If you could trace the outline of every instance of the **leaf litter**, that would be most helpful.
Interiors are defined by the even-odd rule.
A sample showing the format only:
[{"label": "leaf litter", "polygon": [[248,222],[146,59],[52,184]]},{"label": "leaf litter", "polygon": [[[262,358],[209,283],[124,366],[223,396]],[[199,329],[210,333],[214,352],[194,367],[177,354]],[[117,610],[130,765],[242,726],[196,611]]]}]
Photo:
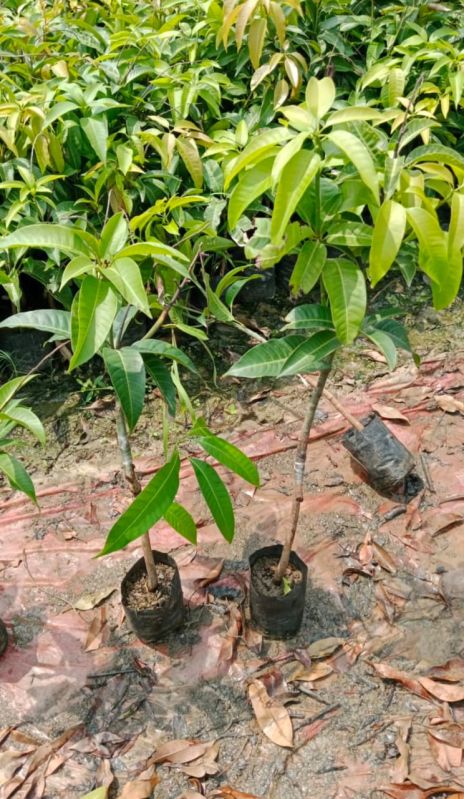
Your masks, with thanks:
[{"label": "leaf litter", "polygon": [[[198,552],[187,546],[166,526],[160,526],[156,545],[176,552],[189,611],[185,628],[173,639],[150,649],[139,644],[124,623],[115,589],[129,562],[140,556],[137,541],[123,554],[96,565],[91,556],[100,549],[104,531],[126,502],[125,491],[114,483],[114,469],[95,464],[91,480],[70,479],[61,486],[40,485],[42,519],[48,519],[45,536],[35,536],[40,517],[11,498],[3,503],[0,611],[14,639],[0,665],[0,704],[3,713],[0,796],[106,799],[110,787],[117,799],[189,799],[287,799],[288,795],[344,799],[372,795],[422,799],[462,796],[464,787],[464,662],[461,658],[464,543],[462,536],[464,481],[460,452],[464,435],[458,372],[447,369],[446,359],[432,359],[417,370],[398,370],[395,375],[374,380],[366,393],[348,389],[345,405],[359,415],[374,408],[417,455],[423,441],[433,442],[428,464],[436,494],[426,490],[406,506],[376,495],[356,472],[338,438],[345,424],[328,405],[311,437],[311,461],[297,549],[309,565],[310,579],[303,627],[297,638],[284,642],[266,641],[250,624],[246,599],[248,554],[284,531],[289,507],[298,419],[277,430],[272,421],[279,412],[269,391],[253,403],[254,421],[234,428],[235,441],[262,465],[263,485],[253,496],[234,477],[229,484],[237,502],[239,532],[231,548],[224,547],[212,525],[200,521]],[[302,415],[305,399],[292,384],[279,392],[279,402]],[[185,464],[182,500],[194,510],[197,490]],[[143,458],[138,469],[146,477],[158,468],[152,458]]]}]

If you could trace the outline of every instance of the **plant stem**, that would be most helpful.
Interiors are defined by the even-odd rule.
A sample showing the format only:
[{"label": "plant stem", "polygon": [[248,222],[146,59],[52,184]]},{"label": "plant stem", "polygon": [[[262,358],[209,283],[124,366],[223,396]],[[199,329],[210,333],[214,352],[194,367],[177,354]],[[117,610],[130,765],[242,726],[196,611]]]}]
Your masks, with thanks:
[{"label": "plant stem", "polygon": [[[121,458],[122,466],[125,478],[129,485],[133,496],[136,497],[141,491],[141,485],[135,470],[126,422],[122,408],[118,405],[116,424],[117,426],[117,435]],[[143,554],[146,568],[148,587],[150,591],[155,591],[158,585],[158,581],[155,562],[153,556],[150,540],[149,533],[145,533],[142,537],[142,542]]]},{"label": "plant stem", "polygon": [[281,557],[274,576],[274,583],[279,584],[287,570],[299,519],[301,504],[303,500],[304,480],[307,452],[310,434],[316,411],[326,383],[332,368],[331,362],[328,367],[320,372],[317,383],[310,400],[300,434],[295,457],[295,480],[292,506],[291,523],[287,537],[283,547]]},{"label": "plant stem", "polygon": [[165,322],[171,310],[177,301],[183,288],[190,282],[192,272],[200,252],[199,250],[193,258],[189,266],[188,273],[178,285],[171,298],[164,306],[159,316],[147,333],[143,336],[143,340],[152,338],[158,330]]}]

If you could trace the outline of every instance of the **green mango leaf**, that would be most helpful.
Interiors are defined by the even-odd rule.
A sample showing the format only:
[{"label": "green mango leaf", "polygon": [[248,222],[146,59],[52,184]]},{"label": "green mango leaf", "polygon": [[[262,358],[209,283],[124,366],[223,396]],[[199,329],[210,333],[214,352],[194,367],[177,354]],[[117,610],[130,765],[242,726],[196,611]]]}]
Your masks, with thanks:
[{"label": "green mango leaf", "polygon": [[173,502],[164,515],[164,518],[170,525],[174,529],[187,540],[196,546],[197,540],[197,528],[194,520],[188,511],[181,505],[175,502]]},{"label": "green mango leaf", "polygon": [[365,315],[367,301],[365,280],[361,269],[352,262],[341,258],[327,259],[322,273],[324,285],[329,299],[332,317],[338,339],[344,344],[350,344],[357,336]]},{"label": "green mango leaf", "polygon": [[82,118],[80,124],[88,140],[90,145],[98,157],[102,162],[106,162],[107,152],[108,128],[108,122],[105,116],[100,119],[90,117]]},{"label": "green mango leaf", "polygon": [[52,333],[57,340],[63,340],[70,339],[71,335],[71,315],[69,311],[50,309],[23,312],[12,315],[0,323],[0,328],[27,328]]},{"label": "green mango leaf", "polygon": [[102,786],[97,788],[84,796],[80,799],[108,799],[108,795],[109,787],[107,786]]},{"label": "green mango leaf", "polygon": [[440,228],[437,216],[422,207],[406,208],[407,218],[418,240],[420,256],[419,261],[420,268],[431,278],[431,286],[434,305],[435,309],[442,309],[447,307],[454,301],[461,285],[463,266],[461,253],[455,254],[449,252],[448,243],[448,234]]},{"label": "green mango leaf", "polygon": [[305,339],[300,336],[289,336],[281,339],[273,339],[261,344],[256,345],[249,350],[226,372],[226,376],[233,376],[249,378],[255,378],[267,376],[274,377],[279,376],[283,365],[293,350]]},{"label": "green mango leaf", "polygon": [[110,218],[102,230],[99,248],[99,254],[102,259],[109,260],[113,258],[119,251],[123,249],[128,237],[129,229],[127,222],[121,211]]},{"label": "green mango leaf", "polygon": [[272,181],[273,185],[277,184],[283,169],[295,154],[300,151],[305,141],[308,137],[308,133],[305,131],[300,133],[284,145],[280,150],[273,162],[272,171]]},{"label": "green mango leaf", "polygon": [[7,405],[12,399],[16,393],[20,389],[29,382],[37,377],[37,375],[27,375],[14,378],[3,384],[0,388],[0,411],[5,409]]},{"label": "green mango leaf", "polygon": [[382,113],[377,109],[367,106],[353,106],[338,110],[332,113],[325,122],[325,127],[341,124],[345,124],[349,122],[370,121],[376,121],[380,122],[384,119]]},{"label": "green mango leaf", "polygon": [[148,372],[157,386],[161,394],[171,416],[174,417],[176,413],[176,404],[177,392],[172,378],[170,372],[160,358],[150,353],[142,353],[145,365]]},{"label": "green mango leaf", "polygon": [[228,229],[233,231],[243,213],[253,201],[259,197],[271,187],[272,181],[271,173],[273,158],[269,158],[264,160],[245,172],[240,178],[230,195],[228,207]]},{"label": "green mango leaf", "polygon": [[210,455],[223,465],[240,476],[245,480],[255,486],[260,486],[259,475],[256,465],[239,449],[229,442],[221,438],[208,433],[208,435],[203,436],[199,436],[197,440],[200,446]]},{"label": "green mango leaf", "polygon": [[393,264],[401,246],[404,237],[406,226],[406,210],[402,205],[392,200],[387,200],[380,208],[375,222],[369,259],[369,275],[372,287],[376,285],[385,275]]},{"label": "green mango leaf", "polygon": [[453,194],[451,205],[451,214],[449,228],[449,250],[450,254],[459,256],[464,246],[464,194],[455,192]]},{"label": "green mango leaf", "polygon": [[290,285],[293,296],[297,295],[301,292],[305,293],[309,293],[319,280],[324,265],[327,258],[327,249],[321,242],[309,240],[304,244],[299,253],[297,260],[290,278]]},{"label": "green mango leaf", "polygon": [[380,331],[388,335],[391,339],[396,347],[405,351],[412,352],[411,346],[409,340],[406,329],[401,323],[396,320],[386,318],[376,321],[375,326],[376,331]]},{"label": "green mango leaf", "polygon": [[372,240],[372,230],[371,226],[361,222],[344,219],[338,222],[334,221],[330,222],[328,235],[326,237],[326,242],[332,246],[356,248],[357,247],[370,247]]},{"label": "green mango leaf", "polygon": [[131,258],[126,257],[116,259],[112,265],[102,270],[102,275],[109,281],[128,304],[131,304],[151,318],[151,314],[148,299],[138,264]]},{"label": "green mango leaf", "polygon": [[19,425],[27,429],[43,444],[45,443],[45,432],[42,423],[33,411],[26,407],[20,406],[11,407],[7,404],[0,413],[0,418],[1,420],[13,422],[15,425]]},{"label": "green mango leaf", "polygon": [[372,157],[366,145],[358,138],[353,134],[346,131],[338,130],[333,130],[327,135],[327,139],[343,152],[350,162],[351,161],[357,170],[363,182],[370,190],[378,205],[379,203],[379,181],[375,165]]},{"label": "green mango leaf", "polygon": [[139,418],[144,406],[146,377],[144,362],[141,354],[136,350],[130,347],[124,347],[120,349],[103,348],[102,356],[129,427],[131,433]]},{"label": "green mango leaf", "polygon": [[68,369],[72,370],[91,359],[99,350],[105,342],[110,331],[118,309],[118,302],[115,294],[109,284],[90,275],[86,275],[77,294],[74,299],[71,310],[71,336],[73,351],[73,355]]},{"label": "green mango leaf", "polygon": [[378,329],[376,330],[363,331],[365,336],[372,341],[379,351],[383,354],[386,359],[389,369],[392,370],[396,368],[397,360],[397,349],[394,341],[388,333]]},{"label": "green mango leaf", "polygon": [[232,504],[229,493],[224,483],[212,466],[205,462],[196,458],[190,458],[199,486],[201,492],[212,515],[214,520],[223,536],[229,543],[233,540],[235,529],[235,522]]},{"label": "green mango leaf", "polygon": [[194,373],[198,373],[197,368],[188,355],[178,348],[168,344],[164,341],[156,339],[142,339],[131,345],[136,349],[144,355],[149,354],[161,356],[177,362]]},{"label": "green mango leaf", "polygon": [[302,330],[306,329],[334,330],[334,327],[329,308],[318,304],[303,304],[290,311],[285,318],[287,325],[282,329]]},{"label": "green mango leaf", "polygon": [[444,145],[433,143],[434,144],[425,145],[418,147],[411,151],[405,159],[405,166],[411,166],[423,161],[428,162],[436,162],[447,165],[453,168],[464,169],[464,156],[455,150]]},{"label": "green mango leaf", "polygon": [[201,190],[203,186],[203,170],[201,158],[198,149],[197,145],[194,139],[181,136],[176,139],[176,146],[180,156],[186,168],[189,173],[196,188]]},{"label": "green mango leaf", "polygon": [[291,158],[282,171],[277,189],[271,223],[271,241],[275,246],[281,242],[291,217],[308,187],[317,173],[321,162],[320,156],[315,151],[301,150]]},{"label": "green mango leaf", "polygon": [[336,88],[333,80],[329,77],[325,77],[319,80],[315,77],[311,77],[308,82],[305,95],[306,105],[313,116],[318,120],[324,116],[331,108],[335,99],[336,93]]},{"label": "green mango leaf", "polygon": [[60,286],[60,292],[66,286],[69,281],[89,272],[93,272],[96,267],[96,263],[87,256],[85,254],[74,258],[68,263],[63,273]]},{"label": "green mango leaf", "polygon": [[21,227],[9,235],[0,238],[0,250],[21,247],[40,249],[56,249],[62,252],[77,255],[88,255],[96,254],[98,247],[98,241],[88,233],[78,228],[73,228],[60,225],[43,223]]},{"label": "green mango leaf", "polygon": [[286,128],[282,127],[269,129],[252,139],[247,145],[243,151],[226,166],[225,171],[224,188],[227,189],[234,177],[251,164],[256,163],[264,158],[272,148],[292,137],[292,132]]},{"label": "green mango leaf", "polygon": [[32,480],[23,466],[17,459],[9,455],[4,452],[0,452],[0,470],[6,477],[9,483],[12,488],[20,491],[28,496],[33,502],[37,502],[34,486]]},{"label": "green mango leaf", "polygon": [[291,354],[283,365],[280,375],[281,377],[293,375],[304,372],[319,371],[323,365],[323,360],[342,346],[340,342],[333,332],[329,331],[321,331],[316,333],[297,347]]},{"label": "green mango leaf", "polygon": [[175,498],[179,485],[180,458],[176,450],[169,462],[164,465],[118,519],[109,532],[104,548],[98,553],[98,557],[123,549],[129,543],[144,534],[165,515]]}]

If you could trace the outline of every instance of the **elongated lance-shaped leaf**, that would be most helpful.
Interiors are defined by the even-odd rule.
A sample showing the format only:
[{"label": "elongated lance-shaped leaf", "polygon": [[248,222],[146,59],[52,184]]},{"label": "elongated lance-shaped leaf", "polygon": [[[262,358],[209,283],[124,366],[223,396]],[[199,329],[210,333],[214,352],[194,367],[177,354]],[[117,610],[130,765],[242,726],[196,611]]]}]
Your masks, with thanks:
[{"label": "elongated lance-shaped leaf", "polygon": [[375,324],[376,331],[381,331],[389,335],[395,345],[398,349],[402,349],[409,352],[413,352],[410,344],[407,332],[404,326],[399,321],[392,319],[386,318],[378,320]]},{"label": "elongated lance-shaped leaf", "polygon": [[283,127],[268,129],[251,140],[240,154],[228,164],[225,170],[225,175],[224,188],[227,189],[234,177],[251,164],[256,163],[264,158],[273,147],[292,137],[292,132]]},{"label": "elongated lance-shaped leaf", "polygon": [[107,151],[108,129],[108,122],[105,116],[99,119],[89,117],[81,119],[81,126],[92,148],[95,152],[100,160],[104,162],[106,161]]},{"label": "elongated lance-shaped leaf", "polygon": [[448,243],[448,233],[442,230],[439,224],[437,216],[423,208],[407,208],[407,218],[419,242],[420,256],[419,264],[421,269],[431,278],[431,285],[434,307],[440,310],[447,307],[455,300],[461,284],[463,270],[462,253],[449,252]]},{"label": "elongated lance-shaped leaf", "polygon": [[367,299],[364,275],[359,267],[352,262],[342,258],[328,259],[322,272],[324,285],[330,302],[331,313],[337,336],[343,344],[350,344],[356,337],[365,316]]},{"label": "elongated lance-shaped leaf", "polygon": [[183,136],[179,136],[176,140],[176,146],[180,156],[186,168],[189,173],[196,188],[201,190],[203,185],[203,167],[197,144],[194,139]]},{"label": "elongated lance-shaped leaf", "polygon": [[43,223],[21,227],[9,235],[0,238],[0,250],[21,247],[41,249],[56,249],[61,252],[76,255],[87,255],[96,254],[98,247],[98,241],[88,233],[78,228],[73,228],[59,225]]},{"label": "elongated lance-shaped leaf", "polygon": [[208,432],[208,435],[198,437],[197,440],[199,444],[205,451],[219,462],[254,486],[259,486],[260,483],[258,470],[253,461],[249,458],[239,449],[229,442]]},{"label": "elongated lance-shaped leaf", "polygon": [[270,188],[272,183],[271,171],[274,158],[267,158],[248,170],[241,175],[239,181],[232,191],[229,199],[228,210],[228,223],[229,231],[233,229],[248,206]]},{"label": "elongated lance-shaped leaf", "polygon": [[267,376],[276,377],[280,374],[283,365],[293,350],[306,339],[301,336],[289,336],[279,339],[273,339],[262,344],[259,344],[249,350],[229,369],[226,375],[239,377],[254,378]]},{"label": "elongated lance-shaped leaf", "polygon": [[141,353],[147,370],[157,386],[161,394],[171,416],[174,417],[176,412],[176,401],[177,395],[176,388],[169,370],[158,356],[148,353]]},{"label": "elongated lance-shaped leaf", "polygon": [[178,348],[158,339],[143,339],[134,343],[132,347],[136,349],[143,354],[151,354],[166,358],[173,361],[177,362],[194,373],[199,373],[195,365],[188,355]]},{"label": "elongated lance-shaped leaf", "polygon": [[124,246],[127,240],[129,229],[128,224],[122,212],[119,212],[111,217],[103,228],[100,239],[99,252],[100,258],[109,260],[115,256]]},{"label": "elongated lance-shaped leaf", "polygon": [[106,348],[101,352],[112,383],[121,405],[130,430],[133,430],[142,412],[144,403],[146,378],[144,362],[141,354],[136,350],[130,347],[124,347],[120,349]]},{"label": "elongated lance-shaped leaf", "polygon": [[110,331],[118,309],[118,302],[115,294],[109,284],[92,276],[88,275],[83,280],[80,290],[74,299],[71,311],[71,335],[73,354],[69,367],[71,370],[91,359],[99,350],[105,342]]},{"label": "elongated lance-shaped leaf", "polygon": [[286,228],[302,197],[314,178],[319,169],[321,161],[320,157],[315,151],[301,150],[291,158],[282,171],[277,189],[271,223],[271,240],[274,245],[279,244],[284,236]]},{"label": "elongated lance-shaped leaf", "polygon": [[297,347],[289,357],[282,368],[280,376],[288,376],[304,372],[319,371],[323,366],[324,359],[341,347],[341,343],[332,331],[321,331],[316,333]]},{"label": "elongated lance-shaped leaf", "polygon": [[282,329],[302,330],[306,329],[321,330],[335,330],[329,308],[319,304],[303,304],[291,310],[285,318],[287,325]]},{"label": "elongated lance-shaped leaf", "polygon": [[296,263],[290,278],[290,285],[292,290],[292,294],[296,295],[300,292],[309,293],[319,280],[324,264],[327,258],[327,250],[324,244],[312,240],[305,242],[299,253]]},{"label": "elongated lance-shaped leaf", "polygon": [[405,165],[409,166],[423,161],[428,162],[437,162],[460,170],[464,170],[464,156],[454,149],[441,144],[433,143],[434,144],[424,145],[416,148],[409,153],[405,160]]},{"label": "elongated lance-shaped leaf", "polygon": [[31,409],[12,403],[7,405],[0,411],[0,419],[11,422],[28,430],[43,444],[45,443],[45,432],[41,421]]},{"label": "elongated lance-shaped leaf", "polygon": [[33,483],[29,475],[23,465],[14,457],[4,452],[0,452],[0,470],[6,477],[11,487],[22,492],[28,496],[32,501],[36,502],[36,496]]},{"label": "elongated lance-shaped leaf", "polygon": [[69,281],[88,273],[92,273],[96,267],[96,262],[85,255],[80,255],[72,259],[65,268],[62,277],[60,287],[60,291],[66,286]]},{"label": "elongated lance-shaped leaf", "polygon": [[0,328],[25,328],[48,332],[54,335],[55,339],[60,339],[65,340],[71,338],[71,315],[69,311],[45,309],[17,313],[0,322]]},{"label": "elongated lance-shaped leaf", "polygon": [[313,116],[318,120],[324,116],[331,108],[335,99],[336,93],[336,88],[333,80],[329,77],[325,77],[320,80],[313,76],[308,82],[305,95],[306,105]]},{"label": "elongated lance-shaped leaf", "polygon": [[133,259],[125,257],[116,259],[112,265],[101,271],[103,275],[113,286],[128,304],[132,305],[151,318],[151,314],[147,297],[139,266]]},{"label": "elongated lance-shaped leaf", "polygon": [[398,253],[403,240],[406,227],[406,210],[402,205],[392,200],[387,200],[380,208],[375,221],[369,260],[369,276],[373,287],[385,276],[392,265]]},{"label": "elongated lance-shaped leaf", "polygon": [[229,493],[224,483],[212,466],[205,462],[196,458],[190,458],[201,492],[219,529],[223,536],[229,543],[233,540],[235,529],[235,522],[232,504]]},{"label": "elongated lance-shaped leaf", "polygon": [[194,520],[189,512],[181,505],[175,502],[173,502],[164,515],[165,520],[181,535],[192,544],[197,544],[197,528]]},{"label": "elongated lance-shaped leaf", "polygon": [[3,384],[0,388],[0,411],[3,410],[12,399],[17,391],[37,376],[38,375],[27,375],[14,378]]},{"label": "elongated lance-shaped leaf", "polygon": [[129,543],[144,534],[158,521],[163,517],[174,500],[179,486],[179,478],[180,462],[178,453],[175,451],[170,461],[163,466],[115,523],[109,533],[103,549],[96,557],[102,556],[122,549]]},{"label": "elongated lance-shaped leaf", "polygon": [[368,330],[363,331],[364,335],[373,342],[376,347],[385,356],[389,369],[391,370],[395,369],[397,362],[397,349],[394,341],[388,333],[378,329]]},{"label": "elongated lance-shaped leaf", "polygon": [[353,164],[357,170],[363,182],[371,191],[377,203],[379,203],[379,181],[375,165],[372,157],[366,145],[358,138],[353,134],[346,131],[338,130],[333,130],[327,135],[327,139],[337,146]]}]

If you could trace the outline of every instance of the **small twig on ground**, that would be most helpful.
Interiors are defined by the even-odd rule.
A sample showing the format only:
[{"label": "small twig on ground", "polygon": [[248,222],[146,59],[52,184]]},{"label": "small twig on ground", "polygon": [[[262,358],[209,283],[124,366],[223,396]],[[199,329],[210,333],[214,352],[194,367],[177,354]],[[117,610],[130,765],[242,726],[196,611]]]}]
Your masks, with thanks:
[{"label": "small twig on ground", "polygon": [[55,601],[59,601],[68,606],[69,610],[75,610],[74,605],[61,595],[50,591],[37,584],[37,580],[33,576],[29,568],[27,558],[27,554],[25,549],[23,549],[23,553],[24,561],[25,568],[30,578],[38,590],[55,600]]},{"label": "small twig on ground", "polygon": [[425,480],[428,490],[432,493],[436,493],[436,492],[430,472],[429,466],[427,462],[426,456],[424,453],[420,453],[420,459]]},{"label": "small twig on ground", "polygon": [[317,692],[307,688],[304,686],[298,685],[297,688],[300,692],[320,703],[325,705],[329,705],[330,703],[320,697]]},{"label": "small twig on ground", "polygon": [[[331,705],[322,710],[317,714],[314,715],[307,719],[301,724],[295,727],[294,730],[296,731],[304,727],[306,727],[322,719],[327,715],[335,713],[341,706],[338,702],[337,704]],[[297,751],[299,747],[296,747],[295,751]]]},{"label": "small twig on ground", "polygon": [[354,743],[353,746],[357,747],[361,746],[375,738],[382,732],[393,724],[393,720],[388,722],[384,722],[381,726],[377,728],[367,736],[360,741]]}]

